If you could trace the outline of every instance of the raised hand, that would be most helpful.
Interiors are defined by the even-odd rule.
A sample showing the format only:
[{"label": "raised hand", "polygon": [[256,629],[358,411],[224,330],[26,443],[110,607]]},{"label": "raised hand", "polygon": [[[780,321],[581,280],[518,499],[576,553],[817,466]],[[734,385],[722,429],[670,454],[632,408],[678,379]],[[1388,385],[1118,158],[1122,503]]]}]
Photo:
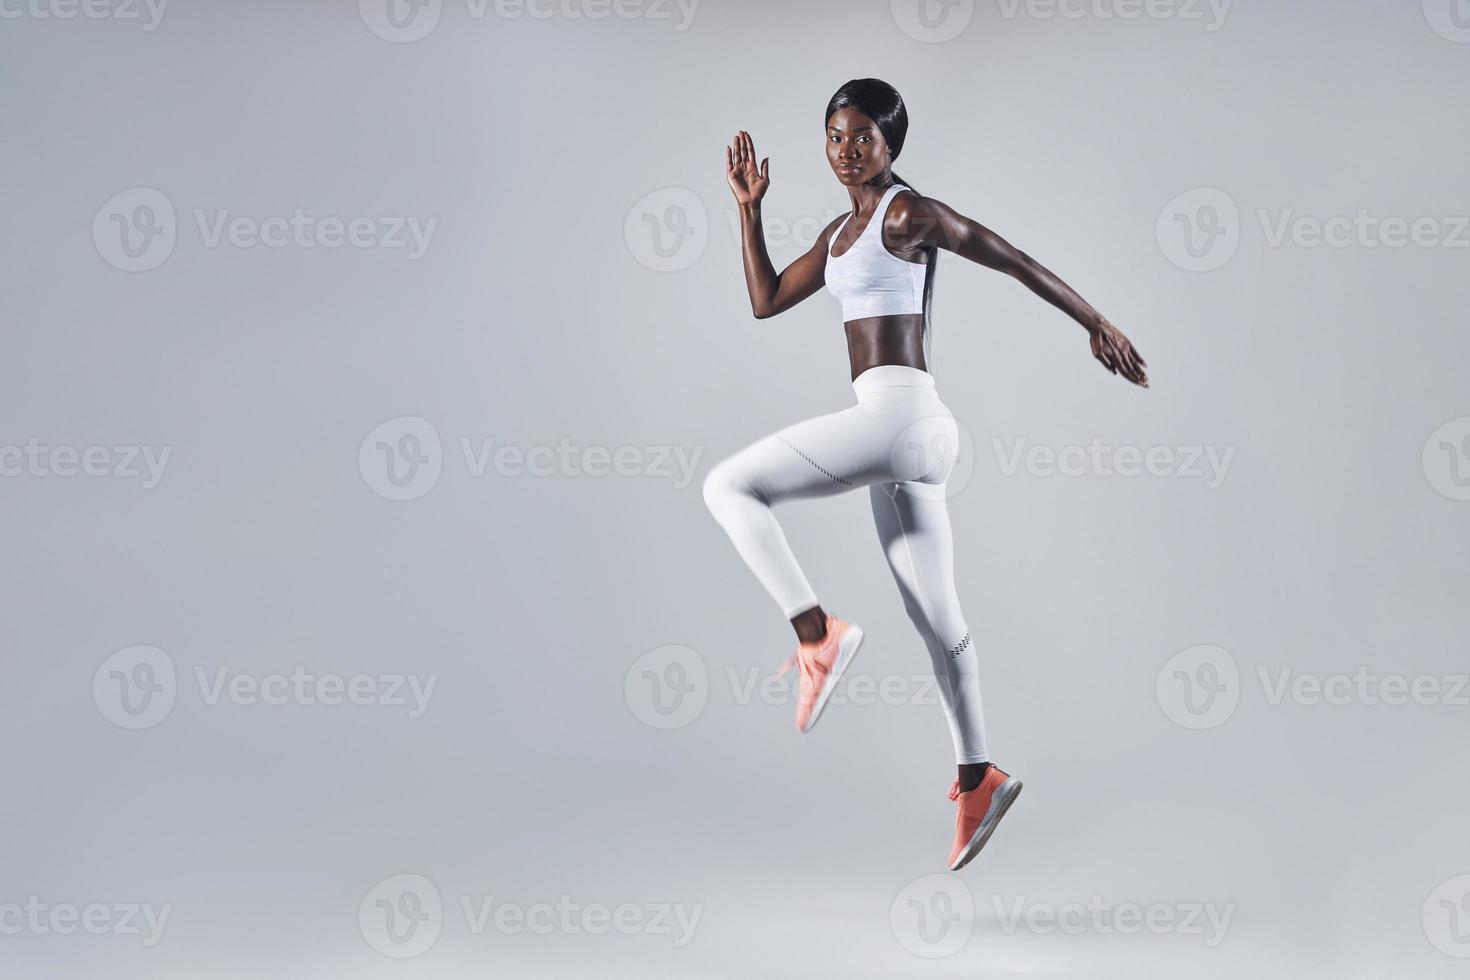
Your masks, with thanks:
[{"label": "raised hand", "polygon": [[727,180],[739,205],[754,204],[762,198],[769,185],[768,165],[769,158],[764,159],[757,168],[753,141],[748,133],[741,131],[736,134],[732,144],[726,146],[725,155]]},{"label": "raised hand", "polygon": [[1105,318],[1101,318],[1098,326],[1091,331],[1091,349],[1094,356],[1114,374],[1120,374],[1126,379],[1144,388],[1149,387],[1146,371],[1147,365],[1126,336]]}]

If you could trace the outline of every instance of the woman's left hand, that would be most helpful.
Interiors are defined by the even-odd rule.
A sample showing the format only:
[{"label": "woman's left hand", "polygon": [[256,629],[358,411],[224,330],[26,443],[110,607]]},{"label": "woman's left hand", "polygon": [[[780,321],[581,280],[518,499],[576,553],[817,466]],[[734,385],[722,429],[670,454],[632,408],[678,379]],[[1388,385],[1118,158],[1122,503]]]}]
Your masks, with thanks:
[{"label": "woman's left hand", "polygon": [[1114,374],[1120,374],[1126,379],[1144,388],[1149,387],[1146,371],[1147,364],[1124,334],[1104,317],[1091,332],[1091,349],[1094,356]]}]

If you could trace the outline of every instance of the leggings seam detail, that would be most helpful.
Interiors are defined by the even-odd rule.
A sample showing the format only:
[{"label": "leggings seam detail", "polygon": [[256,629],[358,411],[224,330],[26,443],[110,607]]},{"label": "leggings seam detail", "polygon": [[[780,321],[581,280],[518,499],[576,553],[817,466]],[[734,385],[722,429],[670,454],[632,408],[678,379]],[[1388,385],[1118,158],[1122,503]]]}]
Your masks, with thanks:
[{"label": "leggings seam detail", "polygon": [[825,476],[838,483],[848,486],[854,485],[849,481],[837,476],[818,464],[798,448],[781,436],[776,437],[795,452],[803,459]]},{"label": "leggings seam detail", "polygon": [[966,632],[962,640],[948,651],[948,655],[952,658],[956,657],[960,653],[964,651],[971,643],[971,634]]}]

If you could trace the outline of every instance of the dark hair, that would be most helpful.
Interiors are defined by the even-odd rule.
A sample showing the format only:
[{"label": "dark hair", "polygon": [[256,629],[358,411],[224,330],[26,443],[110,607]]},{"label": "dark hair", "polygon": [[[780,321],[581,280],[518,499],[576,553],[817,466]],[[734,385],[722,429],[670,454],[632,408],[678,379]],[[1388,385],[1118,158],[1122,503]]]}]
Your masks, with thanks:
[{"label": "dark hair", "polygon": [[[875,78],[852,79],[840,87],[829,101],[824,118],[824,128],[835,112],[846,107],[854,108],[874,121],[891,151],[892,160],[896,161],[904,145],[909,124],[908,114],[901,96],[890,84]],[[934,280],[937,269],[938,247],[932,245],[927,247],[926,271],[923,301],[923,315],[926,365],[932,369],[928,356],[931,327],[930,311]],[[917,194],[917,188],[890,169],[890,174],[895,182],[906,186]]]}]

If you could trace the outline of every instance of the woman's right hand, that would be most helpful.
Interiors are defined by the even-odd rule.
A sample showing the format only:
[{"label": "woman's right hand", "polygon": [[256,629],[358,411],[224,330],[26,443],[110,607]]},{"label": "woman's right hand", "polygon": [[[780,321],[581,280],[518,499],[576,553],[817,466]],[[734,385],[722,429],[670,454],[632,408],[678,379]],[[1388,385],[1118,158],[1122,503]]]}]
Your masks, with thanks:
[{"label": "woman's right hand", "polygon": [[739,206],[751,205],[759,202],[769,186],[768,166],[769,158],[763,159],[757,168],[752,139],[748,133],[741,131],[736,134],[732,145],[726,146],[726,172],[727,180]]}]

